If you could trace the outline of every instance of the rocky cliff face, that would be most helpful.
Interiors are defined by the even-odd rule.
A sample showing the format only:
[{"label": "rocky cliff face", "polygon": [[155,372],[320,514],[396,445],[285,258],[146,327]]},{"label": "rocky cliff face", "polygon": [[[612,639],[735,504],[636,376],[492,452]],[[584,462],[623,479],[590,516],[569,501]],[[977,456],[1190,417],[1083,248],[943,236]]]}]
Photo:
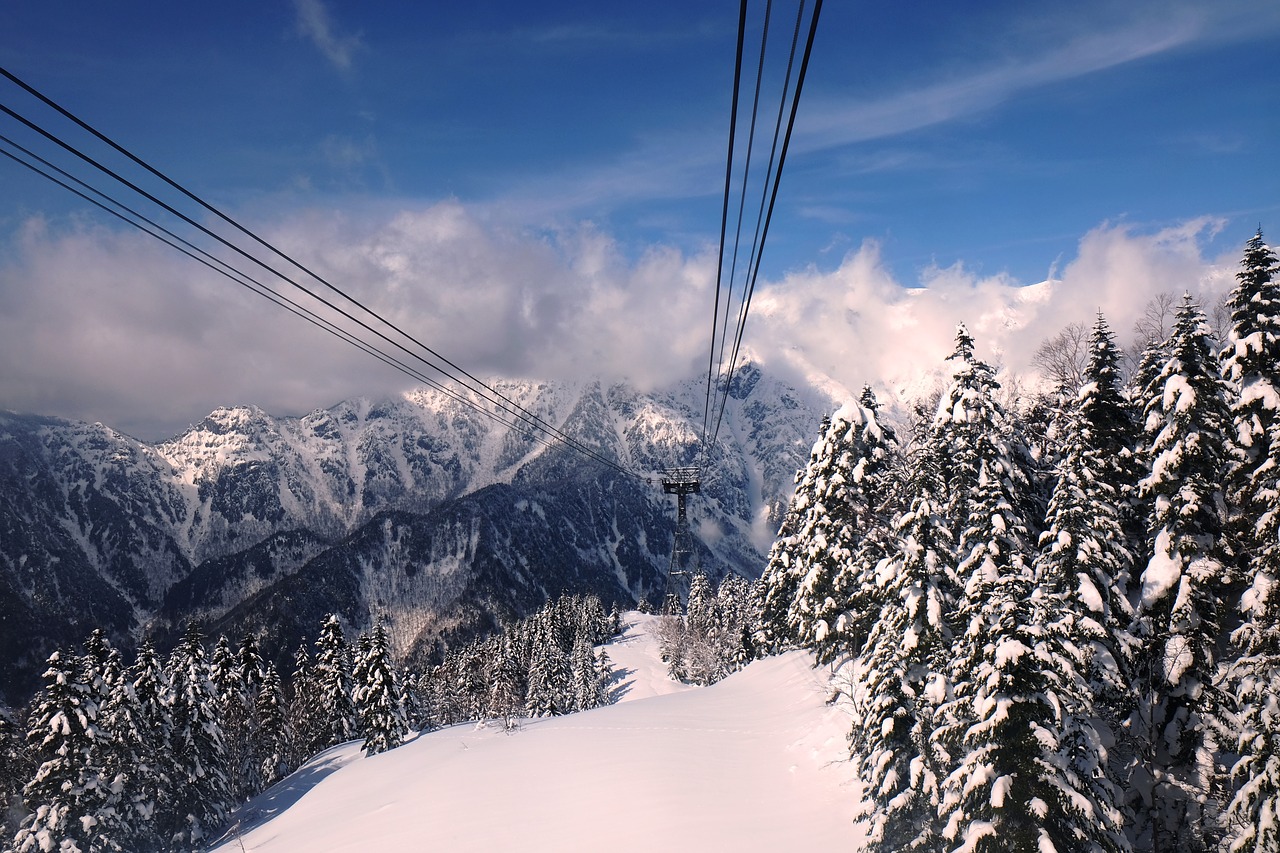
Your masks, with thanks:
[{"label": "rocky cliff face", "polygon": [[[624,605],[661,592],[675,525],[674,504],[655,480],[662,468],[696,462],[705,395],[701,382],[643,394],[626,385],[503,382],[500,391],[630,473],[624,474],[538,435],[505,426],[436,390],[419,390],[390,401],[353,400],[298,418],[276,418],[254,407],[221,408],[173,440],[149,446],[104,427],[28,415],[0,414],[0,687],[12,702],[30,691],[42,660],[57,645],[79,643],[93,626],[104,626],[125,646],[147,631],[163,636],[186,619],[198,619],[216,633],[264,632],[268,643],[285,654],[329,612],[339,612],[356,630],[384,618],[404,650],[423,649],[532,609],[560,591],[591,591]],[[787,387],[749,365],[731,388],[717,444],[704,463],[704,488],[690,503],[700,563],[712,573],[757,574],[829,400],[812,391]]]}]

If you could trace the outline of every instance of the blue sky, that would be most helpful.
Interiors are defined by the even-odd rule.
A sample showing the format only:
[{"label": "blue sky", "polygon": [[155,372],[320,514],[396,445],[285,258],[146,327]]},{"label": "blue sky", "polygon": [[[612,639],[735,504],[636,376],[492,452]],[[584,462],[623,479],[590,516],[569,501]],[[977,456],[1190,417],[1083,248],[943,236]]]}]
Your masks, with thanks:
[{"label": "blue sky", "polygon": [[[420,262],[450,271],[480,248],[508,258],[476,279],[501,289],[502,269],[529,269],[525,254],[548,247],[546,278],[596,263],[610,271],[582,288],[619,288],[614,298],[627,303],[662,255],[676,277],[707,283],[707,253],[718,233],[737,3],[355,3],[336,0],[206,4],[22,2],[6,6],[0,63],[248,224],[320,255],[348,239],[354,255],[418,233],[392,224],[413,215],[476,237]],[[1037,3],[826,4],[762,272],[779,300],[789,282],[836,276],[870,251],[879,274],[905,288],[965,275],[970,283],[1034,284],[1081,262],[1089,234],[1106,233],[1159,246],[1177,234],[1200,267],[1234,255],[1253,230],[1280,231],[1280,48],[1280,5],[1271,0]],[[182,264],[159,259],[60,190],[4,161],[0,166],[0,295],[10,314],[53,312],[31,291],[44,276],[76,277],[72,248],[89,239],[85,269],[101,270],[104,255],[129,268],[185,280]],[[98,411],[76,387],[94,384],[68,356],[58,369],[0,381],[0,407],[33,408],[86,417]],[[555,359],[479,346],[469,340],[450,341],[482,368],[502,372],[524,363],[555,368]],[[329,404],[273,391],[268,381],[238,393],[287,408]],[[331,257],[361,293],[396,295]],[[0,103],[37,115],[30,101],[5,84]],[[193,409],[237,387],[202,381],[208,397],[186,403]],[[353,380],[315,393],[347,394],[360,383]],[[1,133],[26,140],[12,122],[0,116]]]}]

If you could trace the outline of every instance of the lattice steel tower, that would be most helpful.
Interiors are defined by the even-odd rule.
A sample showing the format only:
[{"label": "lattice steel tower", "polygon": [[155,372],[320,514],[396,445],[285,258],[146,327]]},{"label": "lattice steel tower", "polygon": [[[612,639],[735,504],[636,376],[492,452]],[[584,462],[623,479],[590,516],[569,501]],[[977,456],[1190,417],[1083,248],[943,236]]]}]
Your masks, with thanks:
[{"label": "lattice steel tower", "polygon": [[695,467],[668,468],[663,474],[662,481],[664,492],[677,495],[677,522],[671,559],[667,575],[661,612],[668,615],[682,612],[682,604],[687,598],[690,578],[695,567],[695,554],[687,520],[686,499],[689,494],[700,492],[700,478],[699,469]]}]

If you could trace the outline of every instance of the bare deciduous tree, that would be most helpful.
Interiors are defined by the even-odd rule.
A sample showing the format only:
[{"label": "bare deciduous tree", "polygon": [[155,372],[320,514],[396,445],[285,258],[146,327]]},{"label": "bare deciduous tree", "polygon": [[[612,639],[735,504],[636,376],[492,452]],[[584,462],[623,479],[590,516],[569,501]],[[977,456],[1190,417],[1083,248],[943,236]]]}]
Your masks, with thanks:
[{"label": "bare deciduous tree", "polygon": [[1080,387],[1088,361],[1089,329],[1082,323],[1074,322],[1069,324],[1056,335],[1041,344],[1033,357],[1033,362],[1040,370],[1045,379],[1049,380],[1060,393],[1072,394]]}]

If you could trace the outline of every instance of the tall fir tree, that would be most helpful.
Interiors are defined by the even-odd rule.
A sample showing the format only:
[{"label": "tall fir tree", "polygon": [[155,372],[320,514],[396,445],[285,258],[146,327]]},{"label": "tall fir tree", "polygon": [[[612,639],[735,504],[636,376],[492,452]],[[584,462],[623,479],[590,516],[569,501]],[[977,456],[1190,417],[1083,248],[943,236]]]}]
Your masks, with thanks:
[{"label": "tall fir tree", "polygon": [[1236,528],[1248,555],[1248,578],[1264,572],[1274,577],[1280,567],[1280,266],[1272,249],[1263,242],[1261,229],[1247,243],[1236,285],[1227,302],[1233,314],[1228,344],[1222,355],[1222,370],[1231,387],[1231,434],[1230,495],[1241,522]]},{"label": "tall fir tree", "polygon": [[363,650],[359,667],[360,676],[354,685],[353,700],[358,710],[360,731],[364,734],[363,748],[367,756],[377,754],[400,745],[408,730],[399,677],[392,661],[388,638],[384,627],[380,621],[374,627]]},{"label": "tall fir tree", "polygon": [[255,715],[258,726],[258,748],[256,753],[259,760],[258,775],[260,788],[265,789],[274,784],[294,769],[290,759],[293,753],[293,736],[289,725],[287,707],[280,677],[274,665],[267,663],[263,680],[255,698]]},{"label": "tall fir tree", "polygon": [[140,646],[134,662],[125,672],[113,694],[107,710],[109,724],[113,732],[113,760],[123,781],[120,797],[128,830],[124,845],[126,849],[148,850],[160,844],[163,819],[170,809],[173,790],[171,738],[172,722],[168,679],[151,640],[147,638]]},{"label": "tall fir tree", "polygon": [[1159,374],[1150,382],[1144,423],[1151,473],[1140,483],[1143,494],[1151,500],[1150,559],[1142,573],[1135,632],[1143,645],[1136,676],[1138,699],[1133,728],[1144,747],[1144,774],[1134,779],[1145,800],[1136,818],[1135,845],[1138,849],[1208,851],[1216,844],[1223,781],[1217,761],[1213,724],[1224,708],[1220,689],[1214,684],[1229,552],[1224,538],[1227,522],[1224,482],[1230,416],[1227,391],[1205,316],[1188,294],[1182,301]]},{"label": "tall fir tree", "polygon": [[229,788],[233,801],[245,800],[261,791],[264,786],[261,770],[263,760],[259,721],[257,715],[257,699],[266,675],[265,664],[258,649],[257,640],[250,632],[242,640],[233,657],[223,659],[219,652],[228,646],[222,639],[216,648],[214,665],[215,683],[218,687],[226,752],[226,763]]},{"label": "tall fir tree", "polygon": [[1102,754],[1101,740],[1087,717],[1086,689],[1081,671],[1086,654],[1058,631],[1053,618],[1063,610],[1063,600],[1037,583],[1028,561],[1027,531],[999,477],[990,476],[983,463],[961,547],[960,576],[966,579],[965,600],[959,615],[965,627],[958,639],[949,673],[954,695],[939,708],[936,738],[949,756],[950,773],[941,782],[942,835],[959,850],[987,853],[998,851],[1091,851],[1127,851],[1114,788],[1098,778]]},{"label": "tall fir tree", "polygon": [[[1120,356],[1104,319],[1100,315],[1090,341],[1090,356],[1074,408],[1067,413],[1063,449],[1035,564],[1037,582],[1063,604],[1051,617],[1053,630],[1078,647],[1089,650],[1085,706],[1073,712],[1094,714],[1108,731],[1109,739],[1122,744],[1115,757],[1120,764],[1132,757],[1124,726],[1133,709],[1133,667],[1138,648],[1130,629],[1134,615],[1128,592],[1135,562],[1126,530],[1132,504],[1129,496],[1138,483],[1134,461],[1135,429],[1122,393],[1118,368]],[[1108,771],[1114,779],[1120,768],[1115,766]]]},{"label": "tall fir tree", "polygon": [[947,490],[947,514],[961,551],[960,563],[964,563],[965,544],[963,540],[984,471],[989,485],[998,488],[1025,522],[1039,515],[1028,474],[1028,452],[1013,433],[1011,421],[999,399],[1000,385],[991,366],[976,357],[974,340],[963,324],[957,327],[955,349],[948,359],[952,364],[952,379],[939,401],[930,439],[938,449],[942,477]]},{"label": "tall fir tree", "polygon": [[177,847],[201,845],[223,820],[230,799],[225,767],[225,750],[219,712],[219,701],[199,628],[190,622],[181,640],[170,656],[167,671],[172,697],[171,711],[172,725],[170,740],[174,789],[170,813],[169,836]]},{"label": "tall fir tree", "polygon": [[831,416],[816,459],[806,474],[814,496],[802,530],[808,544],[801,561],[806,568],[787,613],[790,633],[802,646],[813,649],[822,663],[857,653],[864,644],[879,604],[873,570],[883,552],[883,542],[865,540],[866,531],[880,531],[887,524],[891,466],[893,461],[893,433],[878,424],[874,394],[866,388],[860,402],[847,404]]},{"label": "tall fir tree", "polygon": [[348,646],[338,616],[330,614],[323,623],[315,644],[316,653],[313,671],[316,688],[316,698],[321,718],[321,748],[343,743],[356,735],[357,717],[351,694],[351,675],[352,667],[351,652]]},{"label": "tall fir tree", "polygon": [[1233,421],[1229,489],[1236,515],[1231,526],[1240,546],[1245,591],[1241,601],[1242,621],[1231,637],[1235,658],[1224,670],[1224,693],[1233,703],[1236,734],[1232,744],[1238,757],[1231,771],[1236,791],[1226,814],[1227,848],[1232,853],[1258,853],[1280,849],[1280,579],[1280,268],[1273,250],[1263,242],[1261,228],[1247,243],[1236,286],[1227,302],[1232,311],[1232,325],[1223,358],[1223,372],[1232,389],[1231,410]]},{"label": "tall fir tree", "polygon": [[854,718],[850,741],[867,797],[861,815],[868,823],[866,850],[875,853],[898,851],[933,851],[942,841],[938,820],[940,771],[945,760],[933,738],[937,708],[949,695],[946,672],[953,639],[950,617],[959,596],[954,559],[955,543],[943,513],[943,486],[936,457],[926,446],[916,453],[905,486],[911,504],[893,520],[893,550],[878,567],[883,608],[870,633],[853,678]]},{"label": "tall fir tree", "polygon": [[572,707],[572,693],[569,664],[555,637],[555,631],[546,617],[539,620],[535,630],[528,672],[526,703],[527,714],[533,717],[561,715],[569,712]]},{"label": "tall fir tree", "polygon": [[18,713],[0,704],[0,840],[9,841],[17,830],[23,813],[22,802],[22,788],[34,774],[31,758],[25,746],[25,731],[19,721]]},{"label": "tall fir tree", "polygon": [[509,637],[503,639],[490,665],[488,705],[487,716],[500,720],[507,731],[513,731],[517,726],[517,720],[524,707],[524,679],[527,666],[523,666],[516,649],[516,643]]},{"label": "tall fir tree", "polygon": [[13,849],[19,853],[53,850],[84,853],[122,850],[114,823],[99,825],[105,809],[110,808],[114,793],[104,774],[104,753],[110,736],[101,726],[102,691],[96,683],[102,676],[84,661],[55,651],[48,659],[44,687],[34,703],[27,732],[28,746],[39,765],[33,778],[25,786],[23,796],[29,813],[14,838]]},{"label": "tall fir tree", "polygon": [[819,516],[817,475],[826,436],[831,426],[830,417],[824,416],[819,431],[819,440],[813,445],[807,465],[796,472],[796,486],[779,532],[772,546],[757,592],[761,623],[753,642],[761,654],[773,654],[794,647],[799,639],[795,636],[788,617],[801,581],[808,571],[809,531]]}]

